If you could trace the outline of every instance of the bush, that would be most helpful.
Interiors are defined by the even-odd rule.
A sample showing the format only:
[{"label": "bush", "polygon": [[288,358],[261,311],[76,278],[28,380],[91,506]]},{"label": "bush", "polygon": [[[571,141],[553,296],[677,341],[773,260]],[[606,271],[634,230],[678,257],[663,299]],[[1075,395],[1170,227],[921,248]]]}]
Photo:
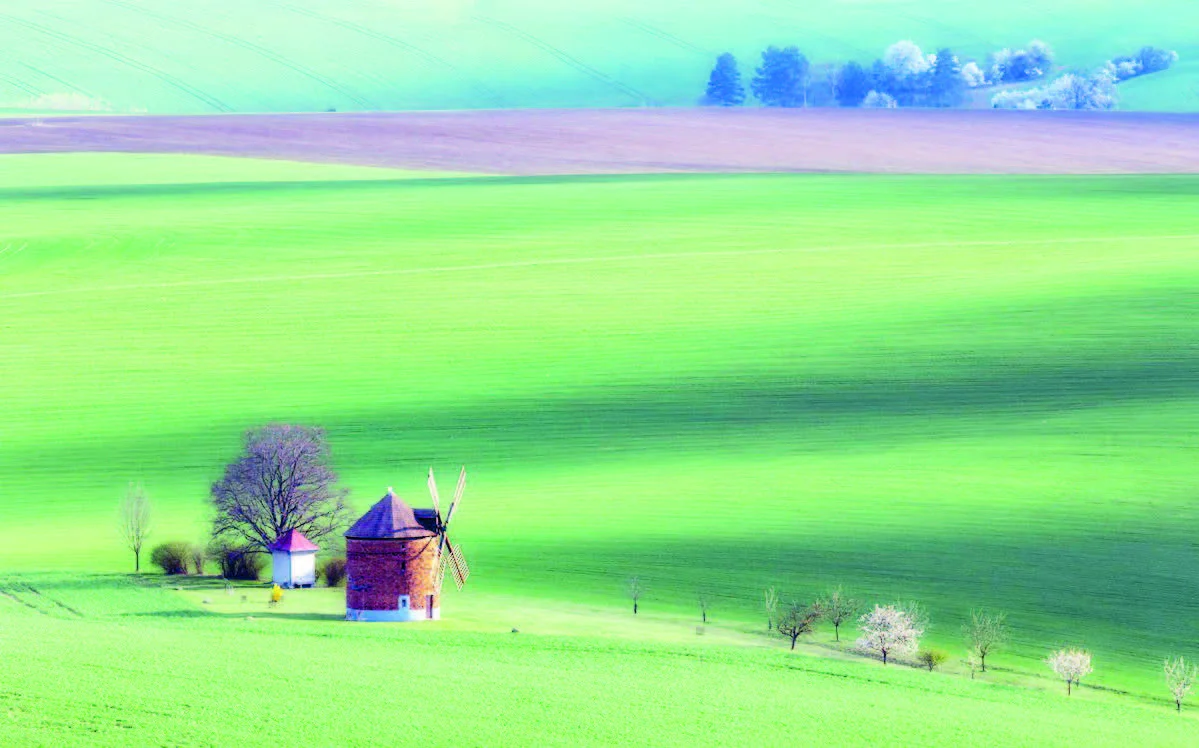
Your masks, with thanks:
[{"label": "bush", "polygon": [[879,91],[871,90],[862,102],[861,107],[871,109],[894,109],[898,107],[898,102],[894,97],[887,93],[880,93]]},{"label": "bush", "polygon": [[327,587],[338,587],[345,581],[346,575],[346,560],[343,558],[333,558],[326,561],[321,567],[321,574],[324,578]]},{"label": "bush", "polygon": [[266,562],[260,553],[252,549],[240,546],[217,544],[209,549],[209,556],[215,559],[220,565],[222,577],[233,580],[258,581],[265,566]]},{"label": "bush", "polygon": [[191,545],[178,541],[171,541],[156,546],[151,552],[151,562],[162,570],[166,575],[184,575],[188,573],[188,563],[191,557]]},{"label": "bush", "polygon": [[942,650],[938,649],[922,649],[917,653],[916,660],[923,666],[928,668],[930,672],[934,670],[948,660],[948,654]]}]

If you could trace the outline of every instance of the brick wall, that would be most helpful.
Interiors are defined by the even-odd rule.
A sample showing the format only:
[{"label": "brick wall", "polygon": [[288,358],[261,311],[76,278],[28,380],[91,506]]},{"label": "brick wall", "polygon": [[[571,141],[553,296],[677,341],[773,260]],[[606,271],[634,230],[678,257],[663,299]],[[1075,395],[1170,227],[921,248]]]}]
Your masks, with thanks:
[{"label": "brick wall", "polygon": [[398,610],[399,595],[410,595],[410,607],[424,609],[428,595],[434,594],[434,607],[441,605],[435,588],[437,567],[437,538],[423,538],[415,540],[347,539],[347,575],[346,592],[347,608],[362,610]]}]

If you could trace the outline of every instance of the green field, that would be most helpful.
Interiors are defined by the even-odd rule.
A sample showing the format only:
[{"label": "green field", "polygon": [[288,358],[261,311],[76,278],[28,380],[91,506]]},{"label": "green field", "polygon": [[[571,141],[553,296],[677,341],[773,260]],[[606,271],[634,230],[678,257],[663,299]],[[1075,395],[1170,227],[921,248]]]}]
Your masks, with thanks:
[{"label": "green field", "polygon": [[[1191,0],[1153,0],[1133,5],[1113,0],[1016,0],[1000,4],[964,3],[957,0],[817,0],[802,3],[777,0],[586,0],[565,6],[548,0],[439,0],[435,3],[398,3],[385,0],[214,0],[200,4],[158,0],[81,0],[49,6],[38,0],[9,0],[0,11],[0,108],[66,106],[77,100],[126,112],[292,111],[582,106],[690,105],[698,99],[715,55],[730,50],[749,63],[767,44],[798,44],[814,61],[874,60],[893,42],[910,38],[928,50],[946,46],[981,60],[990,52],[1041,38],[1055,46],[1062,66],[1091,68],[1148,44],[1179,50],[1185,63],[1199,55],[1193,32],[1199,25],[1199,11]],[[1166,76],[1129,97],[1129,107],[1166,110],[1196,109],[1193,76]]]},{"label": "green field", "polygon": [[0,702],[0,737],[7,745],[258,745],[270,742],[362,746],[419,740],[424,745],[781,745],[801,739],[843,745],[1044,745],[1066,733],[1085,735],[1087,746],[1187,745],[1197,720],[1119,696],[1086,690],[1074,696],[859,661],[795,654],[713,628],[701,638],[675,620],[617,618],[609,611],[569,607],[548,612],[549,625],[515,634],[500,625],[514,619],[497,604],[482,610],[483,620],[420,626],[351,625],[309,610],[341,592],[322,590],[289,592],[278,612],[266,612],[262,589],[245,603],[215,587],[180,593],[109,576],[29,576],[0,580],[0,656],[4,656],[6,683]]},{"label": "green field", "polygon": [[[475,573],[466,593],[447,599],[446,617],[479,622],[480,639],[433,638],[398,630],[344,634],[335,593],[293,632],[314,642],[315,675],[291,663],[293,681],[332,694],[323,678],[355,642],[407,641],[490,663],[463,688],[478,696],[539,644],[492,647],[486,633],[510,629],[501,602],[553,611],[589,606],[617,628],[578,641],[548,640],[530,679],[574,656],[617,710],[625,675],[655,692],[689,673],[697,589],[716,592],[715,617],[744,636],[760,627],[759,596],[768,583],[804,600],[835,583],[872,600],[918,599],[933,611],[931,641],[959,654],[958,625],[972,606],[1008,610],[1017,641],[1000,657],[1002,698],[963,681],[876,674],[873,663],[812,664],[862,673],[869,700],[890,680],[921,693],[933,681],[946,699],[1027,704],[1057,697],[1040,661],[1052,645],[1086,645],[1097,656],[1092,685],[1128,692],[1104,719],[1166,711],[1158,664],[1168,654],[1196,655],[1195,553],[1199,240],[1199,179],[1188,177],[1061,178],[802,176],[703,176],[423,179],[404,172],[188,157],[62,156],[0,158],[0,508],[0,569],[52,573],[34,585],[71,585],[87,621],[48,619],[0,599],[7,667],[33,667],[12,649],[32,638],[42,662],[67,658],[80,641],[114,642],[136,626],[174,671],[197,675],[210,644],[270,668],[281,652],[308,651],[289,638],[269,639],[168,592],[146,596],[142,619],[113,612],[96,576],[129,568],[112,526],[127,481],[144,481],[159,514],[154,540],[204,540],[207,488],[237,451],[241,430],[278,419],[326,426],[342,476],[361,511],[391,486],[421,504],[425,469],[468,465],[472,479],[457,527]],[[707,675],[760,681],[778,710],[797,708],[788,688],[817,690],[826,681],[753,641],[746,652],[719,650]],[[624,632],[622,581],[633,573],[646,580],[645,609],[691,637],[644,661],[624,657],[649,634]],[[202,729],[238,731],[255,700]],[[100,669],[127,656],[116,644],[94,651]],[[596,716],[594,740],[605,743],[617,728]],[[136,672],[149,679],[171,677],[146,664]]]}]

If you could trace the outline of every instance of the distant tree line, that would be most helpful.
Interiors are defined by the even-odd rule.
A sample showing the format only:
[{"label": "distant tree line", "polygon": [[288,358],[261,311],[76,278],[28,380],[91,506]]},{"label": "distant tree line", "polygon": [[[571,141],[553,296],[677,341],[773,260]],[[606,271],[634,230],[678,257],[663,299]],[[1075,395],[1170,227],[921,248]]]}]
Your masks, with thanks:
[{"label": "distant tree line", "polygon": [[[702,102],[706,105],[732,107],[744,105],[751,95],[761,106],[788,108],[825,106],[884,108],[909,107],[958,107],[966,103],[970,89],[1033,82],[1047,78],[1054,70],[1055,54],[1047,43],[1035,39],[1022,49],[1003,48],[980,61],[964,61],[951,49],[945,47],[927,55],[914,42],[904,40],[889,47],[881,57],[866,65],[856,61],[813,65],[797,46],[770,46],[762,52],[760,60],[746,86],[736,58],[730,53],[720,54],[710,75]],[[1115,84],[1137,76],[1168,69],[1179,59],[1177,53],[1147,46],[1134,55],[1115,58],[1095,73],[1069,72],[1045,86],[1024,91],[999,91],[990,103],[997,108],[1109,109],[1116,105]]]}]

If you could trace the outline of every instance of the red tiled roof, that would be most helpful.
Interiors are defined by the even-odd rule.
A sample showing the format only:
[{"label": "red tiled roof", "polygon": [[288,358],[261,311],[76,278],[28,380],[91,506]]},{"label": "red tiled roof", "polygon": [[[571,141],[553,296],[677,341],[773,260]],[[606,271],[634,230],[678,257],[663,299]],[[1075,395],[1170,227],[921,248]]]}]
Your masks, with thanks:
[{"label": "red tiled roof", "polygon": [[274,551],[295,552],[318,551],[319,547],[313,543],[300,532],[298,530],[292,529],[282,535],[270,546],[270,550]]},{"label": "red tiled roof", "polygon": [[416,512],[398,497],[389,489],[388,493],[354,524],[345,534],[347,538],[370,539],[409,539],[435,536],[435,519],[432,512],[423,510]]}]

